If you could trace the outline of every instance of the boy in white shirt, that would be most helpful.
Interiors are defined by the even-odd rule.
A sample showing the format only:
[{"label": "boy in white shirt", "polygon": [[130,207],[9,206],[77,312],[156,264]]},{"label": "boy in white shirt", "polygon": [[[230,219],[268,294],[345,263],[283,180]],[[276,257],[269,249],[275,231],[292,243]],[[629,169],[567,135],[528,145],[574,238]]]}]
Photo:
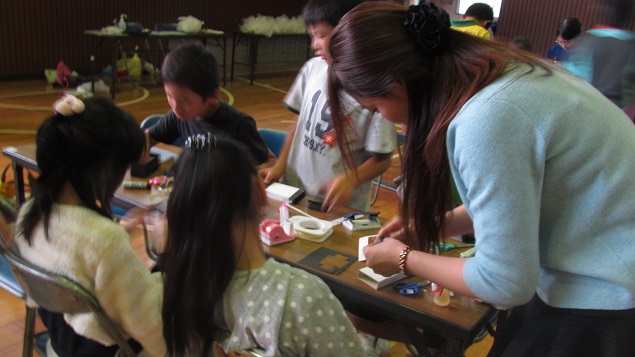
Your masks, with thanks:
[{"label": "boy in white shirt", "polygon": [[[296,122],[289,130],[289,134],[275,166],[259,171],[266,184],[282,179],[284,183],[305,189],[308,194],[324,199],[322,209],[331,210],[341,206],[346,206],[361,211],[368,211],[370,206],[371,180],[389,169],[396,139],[395,126],[380,115],[366,110],[350,96],[348,103],[350,124],[346,133],[335,133],[332,125],[327,95],[327,83],[328,67],[331,60],[329,50],[330,35],[342,16],[362,1],[356,0],[310,0],[303,9],[302,15],[312,40],[312,46],[317,56],[307,61],[299,73],[284,101],[289,110],[298,115]],[[357,168],[357,173],[345,170],[344,158],[338,147],[337,142],[342,136],[351,141],[351,159]]]}]

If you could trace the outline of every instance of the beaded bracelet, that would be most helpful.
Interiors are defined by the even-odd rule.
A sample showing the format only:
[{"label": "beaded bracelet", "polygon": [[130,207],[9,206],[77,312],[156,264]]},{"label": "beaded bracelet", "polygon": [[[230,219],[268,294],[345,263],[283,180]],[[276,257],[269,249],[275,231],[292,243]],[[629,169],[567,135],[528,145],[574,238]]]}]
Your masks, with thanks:
[{"label": "beaded bracelet", "polygon": [[403,274],[410,276],[411,275],[407,273],[405,269],[406,261],[407,257],[411,250],[412,249],[408,246],[407,246],[403,248],[399,254],[399,268]]}]

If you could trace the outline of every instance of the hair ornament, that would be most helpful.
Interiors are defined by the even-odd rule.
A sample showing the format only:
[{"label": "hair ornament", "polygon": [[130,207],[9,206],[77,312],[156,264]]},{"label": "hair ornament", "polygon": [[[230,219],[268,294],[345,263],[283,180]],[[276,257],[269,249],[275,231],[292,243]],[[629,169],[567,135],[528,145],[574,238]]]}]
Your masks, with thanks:
[{"label": "hair ornament", "polygon": [[84,102],[72,95],[68,94],[64,94],[61,98],[54,102],[53,107],[55,112],[62,115],[66,117],[82,113],[85,108]]},{"label": "hair ornament", "polygon": [[433,54],[437,52],[445,34],[450,28],[450,21],[448,13],[434,4],[435,3],[423,2],[418,5],[411,5],[405,14],[404,25],[407,29],[414,37],[417,44],[428,54]]},{"label": "hair ornament", "polygon": [[205,149],[208,150],[216,147],[216,136],[210,132],[202,134],[195,134],[188,137],[185,141],[184,146],[191,149],[196,150],[201,150]]}]

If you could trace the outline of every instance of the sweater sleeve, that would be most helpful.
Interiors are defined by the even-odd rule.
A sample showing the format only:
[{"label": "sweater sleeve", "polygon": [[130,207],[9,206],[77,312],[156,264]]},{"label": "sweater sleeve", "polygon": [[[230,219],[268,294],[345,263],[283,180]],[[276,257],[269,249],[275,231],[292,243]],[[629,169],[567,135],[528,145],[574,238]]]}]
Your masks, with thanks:
[{"label": "sweater sleeve", "polygon": [[480,298],[500,307],[516,306],[528,302],[536,291],[539,272],[539,226],[542,183],[544,172],[546,144],[540,129],[522,110],[503,100],[491,99],[473,101],[465,106],[453,121],[448,132],[448,152],[455,182],[474,225],[478,254],[466,262],[463,273],[467,285]]},{"label": "sweater sleeve", "polygon": [[147,269],[131,247],[128,237],[123,228],[115,227],[120,231],[109,237],[104,237],[108,242],[101,253],[106,256],[101,258],[96,268],[95,283],[95,293],[97,298],[106,312],[120,327],[141,344],[146,352],[153,356],[163,356],[167,352],[162,332],[163,330],[161,314],[163,291],[161,273],[152,273]]},{"label": "sweater sleeve", "polygon": [[178,122],[179,120],[174,113],[170,110],[167,114],[162,117],[156,124],[148,129],[150,137],[154,140],[158,142],[166,143],[171,144],[180,137],[180,133],[178,127]]}]

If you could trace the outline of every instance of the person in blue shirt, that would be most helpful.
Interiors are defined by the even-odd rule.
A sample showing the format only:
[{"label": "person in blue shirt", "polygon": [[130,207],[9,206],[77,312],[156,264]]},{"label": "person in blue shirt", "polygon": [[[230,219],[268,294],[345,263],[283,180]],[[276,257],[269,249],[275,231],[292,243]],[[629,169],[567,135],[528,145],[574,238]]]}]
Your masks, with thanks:
[{"label": "person in blue shirt", "polygon": [[571,48],[569,60],[562,63],[564,68],[591,84],[614,103],[622,108],[635,104],[635,33],[626,29],[634,4],[632,0],[612,0],[609,4],[608,8],[610,16],[605,24],[596,26],[582,34],[576,41],[575,45]]},{"label": "person in blue shirt", "polygon": [[575,17],[567,17],[562,20],[559,26],[555,43],[549,50],[546,55],[546,58],[553,60],[555,62],[565,61],[569,59],[569,47],[573,44],[574,40],[582,31],[582,25],[579,19]]}]

